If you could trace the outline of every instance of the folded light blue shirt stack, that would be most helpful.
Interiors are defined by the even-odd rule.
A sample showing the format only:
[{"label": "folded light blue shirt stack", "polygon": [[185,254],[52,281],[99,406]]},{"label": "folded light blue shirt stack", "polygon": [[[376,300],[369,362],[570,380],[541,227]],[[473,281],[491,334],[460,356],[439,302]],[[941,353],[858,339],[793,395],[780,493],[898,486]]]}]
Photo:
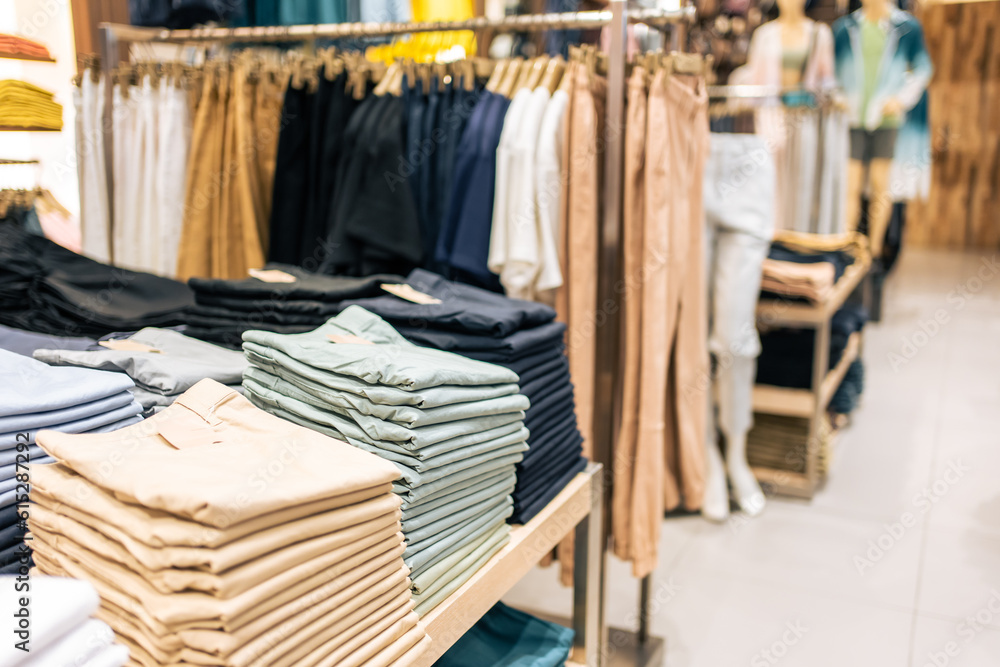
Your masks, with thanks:
[{"label": "folded light blue shirt stack", "polygon": [[190,337],[173,330],[157,328],[145,328],[130,336],[111,340],[110,344],[128,342],[119,349],[102,348],[91,351],[63,349],[38,349],[33,354],[34,358],[52,365],[81,367],[122,373],[128,375],[135,385],[131,392],[143,408],[157,411],[172,404],[175,399],[203,379],[212,379],[239,391],[243,372],[248,364],[241,353]]},{"label": "folded light blue shirt stack", "polygon": [[403,475],[393,488],[402,498],[403,531],[407,546],[403,559],[410,569],[417,612],[423,616],[463,584],[510,540],[506,519],[513,513],[510,495],[516,484],[515,465],[523,459],[529,433],[522,423],[530,402],[518,392],[518,375],[506,368],[411,344],[383,320],[359,307],[351,307],[311,333],[286,335],[250,330],[243,335],[245,355],[250,365],[243,376],[246,396],[265,411],[340,439],[393,462]]},{"label": "folded light blue shirt stack", "polygon": [[29,478],[28,465],[53,462],[34,442],[38,431],[48,429],[70,433],[97,433],[111,431],[141,421],[142,408],[129,391],[134,385],[127,375],[80,368],[58,368],[6,350],[0,350],[0,574],[16,573],[20,565],[21,547],[25,530],[18,517],[17,502],[26,502]]}]

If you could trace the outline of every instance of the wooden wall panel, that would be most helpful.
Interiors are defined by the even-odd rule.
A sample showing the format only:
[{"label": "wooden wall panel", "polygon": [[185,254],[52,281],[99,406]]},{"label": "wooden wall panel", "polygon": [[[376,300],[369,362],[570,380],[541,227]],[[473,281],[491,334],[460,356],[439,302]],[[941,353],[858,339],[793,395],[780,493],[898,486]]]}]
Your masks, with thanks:
[{"label": "wooden wall panel", "polygon": [[926,4],[920,12],[929,50],[936,69],[930,88],[933,165],[930,198],[925,202],[913,202],[908,209],[907,241],[915,245],[962,248],[1000,248],[1000,97],[1000,2],[993,1]]}]

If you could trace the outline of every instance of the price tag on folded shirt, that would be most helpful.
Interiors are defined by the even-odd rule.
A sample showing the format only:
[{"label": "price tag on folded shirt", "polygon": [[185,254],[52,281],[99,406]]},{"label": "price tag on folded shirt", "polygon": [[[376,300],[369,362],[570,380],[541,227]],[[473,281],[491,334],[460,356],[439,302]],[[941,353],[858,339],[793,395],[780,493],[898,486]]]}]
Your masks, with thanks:
[{"label": "price tag on folded shirt", "polygon": [[119,351],[152,353],[162,354],[161,350],[157,349],[145,344],[127,339],[120,339],[116,340],[99,341],[99,345],[109,349]]},{"label": "price tag on folded shirt", "polygon": [[296,277],[286,272],[275,269],[250,269],[248,274],[252,277],[264,282],[273,283],[293,283],[297,281]]},{"label": "price tag on folded shirt", "polygon": [[381,288],[391,294],[400,298],[422,305],[430,305],[443,303],[442,301],[427,294],[418,291],[408,284],[382,284]]},{"label": "price tag on folded shirt", "polygon": [[332,342],[340,344],[355,344],[374,345],[374,343],[370,341],[354,335],[338,335],[330,334],[326,337]]}]

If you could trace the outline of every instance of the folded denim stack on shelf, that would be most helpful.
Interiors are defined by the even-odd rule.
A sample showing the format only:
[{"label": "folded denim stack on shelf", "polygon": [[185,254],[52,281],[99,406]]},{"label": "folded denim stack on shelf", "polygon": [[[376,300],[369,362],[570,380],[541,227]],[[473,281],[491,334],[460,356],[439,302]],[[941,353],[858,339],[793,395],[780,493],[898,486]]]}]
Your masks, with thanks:
[{"label": "folded denim stack on shelf", "polygon": [[418,614],[424,615],[464,583],[508,541],[516,463],[528,448],[523,418],[530,401],[518,393],[517,375],[505,368],[410,344],[384,321],[360,308],[349,308],[313,332],[291,336],[251,330],[244,334],[244,351],[250,363],[243,382],[246,394],[255,404],[276,415],[346,441],[396,464],[403,477],[393,488],[402,499],[402,525],[406,543],[405,562],[410,568]]},{"label": "folded denim stack on shelf", "polygon": [[526,523],[551,501],[587,465],[582,453],[582,438],[577,427],[573,387],[564,350],[565,325],[554,322],[555,311],[544,304],[512,299],[478,288],[449,281],[435,274],[419,269],[409,275],[405,283],[436,302],[415,303],[392,295],[346,302],[345,307],[355,304],[367,309],[397,326],[397,330],[412,342],[503,366],[519,374],[520,390],[532,403],[525,416],[525,426],[530,430],[529,450],[518,467],[518,482],[514,494],[513,523]]},{"label": "folded denim stack on shelf", "polygon": [[[756,383],[783,387],[807,389],[812,386],[812,372],[816,329],[779,328],[762,332],[760,336],[762,350],[757,365]],[[829,371],[838,364],[847,348],[852,334],[862,331],[868,319],[867,309],[857,304],[847,304],[833,315],[830,324]],[[852,383],[858,379],[852,376]]]},{"label": "folded denim stack on shelf", "polygon": [[101,596],[100,618],[109,623],[139,665],[197,664],[208,666],[381,666],[410,664],[429,644],[413,610],[400,525],[399,499],[391,490],[399,471],[387,461],[259,410],[240,394],[212,380],[202,380],[163,411],[139,425],[106,435],[69,435],[42,431],[38,443],[59,462],[34,469],[30,526],[39,572],[92,581]]},{"label": "folded denim stack on shelf", "polygon": [[144,409],[161,409],[172,404],[175,398],[207,377],[242,392],[242,374],[247,365],[244,356],[239,352],[192,338],[173,330],[146,328],[130,336],[105,341],[93,351],[54,349],[39,349],[34,352],[34,358],[54,366],[73,366],[125,373],[135,382],[134,396]]},{"label": "folded denim stack on shelf", "polygon": [[23,539],[25,531],[17,504],[27,502],[29,485],[33,480],[34,464],[52,461],[36,443],[36,434],[43,429],[51,429],[67,433],[98,433],[112,431],[141,421],[141,407],[131,396],[132,380],[121,374],[78,368],[55,368],[22,355],[0,349],[0,573],[13,573],[28,561]]},{"label": "folded denim stack on shelf", "polygon": [[183,324],[185,309],[193,304],[191,290],[183,283],[146,273],[135,272],[100,263],[43,238],[5,224],[0,229],[0,323],[19,329],[61,336],[103,336],[112,332],[137,331],[145,327],[163,327]]},{"label": "folded denim stack on shelf", "polygon": [[189,284],[194,292],[195,304],[188,312],[188,335],[239,349],[242,333],[249,330],[262,330],[286,334],[310,332],[339,312],[339,302],[345,299],[362,298],[383,293],[379,287],[384,283],[399,283],[399,276],[337,277],[314,274],[294,266],[272,263],[246,280],[190,279]]},{"label": "folded denim stack on shelf", "polygon": [[[14,631],[13,637],[0,648],[0,665],[43,665],[51,667],[73,666],[90,667],[120,667],[128,663],[130,653],[126,647],[115,642],[114,633],[106,623],[92,617],[98,609],[100,597],[89,582],[66,578],[45,576],[33,576],[26,582],[13,576],[0,576],[0,614],[5,619],[16,619],[22,614],[21,599],[28,599],[27,612],[28,628],[23,636]],[[19,647],[22,643],[29,652],[23,652]]]}]

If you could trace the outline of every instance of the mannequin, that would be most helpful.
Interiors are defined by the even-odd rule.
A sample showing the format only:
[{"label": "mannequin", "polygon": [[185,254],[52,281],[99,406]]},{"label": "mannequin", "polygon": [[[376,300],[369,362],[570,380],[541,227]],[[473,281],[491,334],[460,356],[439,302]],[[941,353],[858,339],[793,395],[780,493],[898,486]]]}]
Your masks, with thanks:
[{"label": "mannequin", "polygon": [[837,80],[847,95],[851,111],[851,151],[848,176],[847,226],[853,230],[859,224],[861,199],[867,174],[870,188],[869,237],[873,256],[879,258],[895,198],[891,185],[893,160],[898,158],[897,139],[905,134],[926,132],[926,128],[910,127],[906,122],[906,114],[920,99],[931,77],[931,66],[919,22],[909,14],[898,9],[887,0],[862,0],[862,8],[834,23]]},{"label": "mannequin", "polygon": [[[713,388],[708,397],[709,415],[716,415],[708,432],[706,490],[702,508],[703,517],[722,522],[729,516],[731,499],[748,516],[760,515],[766,505],[765,496],[746,458],[747,437],[753,422],[752,395],[760,346],[755,320],[762,270],[780,211],[778,166],[784,164],[786,131],[781,108],[767,108],[757,112],[758,135],[714,134],[705,184],[706,229],[705,233],[711,320],[709,347],[715,361]],[[831,30],[805,16],[806,0],[778,0],[780,17],[759,27],[752,37],[748,63],[733,73],[729,82],[814,90],[830,84],[833,71],[833,47]],[[725,458],[718,444],[717,432],[725,438]]]}]

